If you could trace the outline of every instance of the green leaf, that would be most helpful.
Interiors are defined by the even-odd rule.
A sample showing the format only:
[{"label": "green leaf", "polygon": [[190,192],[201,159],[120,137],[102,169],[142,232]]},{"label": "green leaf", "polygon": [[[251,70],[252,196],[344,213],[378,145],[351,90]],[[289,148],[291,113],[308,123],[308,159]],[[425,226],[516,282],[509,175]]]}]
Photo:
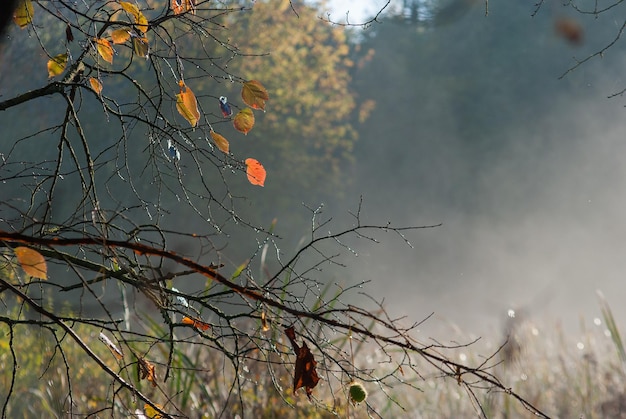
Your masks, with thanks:
[{"label": "green leaf", "polygon": [[63,53],[65,54],[60,54],[50,59],[47,64],[48,73],[48,77],[51,78],[60,75],[64,70],[66,66],[68,58],[68,53]]}]

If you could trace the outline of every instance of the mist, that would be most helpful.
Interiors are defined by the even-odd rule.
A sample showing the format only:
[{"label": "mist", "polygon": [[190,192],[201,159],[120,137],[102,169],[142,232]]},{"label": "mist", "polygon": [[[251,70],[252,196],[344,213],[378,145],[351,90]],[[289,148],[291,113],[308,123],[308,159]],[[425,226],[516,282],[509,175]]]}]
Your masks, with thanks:
[{"label": "mist", "polygon": [[[560,324],[572,331],[579,330],[581,319],[589,323],[600,314],[597,291],[602,290],[615,312],[618,324],[624,324],[626,310],[620,303],[625,291],[626,212],[624,152],[624,99],[606,97],[626,87],[626,81],[619,76],[626,64],[620,59],[592,60],[560,80],[559,76],[575,63],[571,57],[583,58],[607,40],[606,34],[594,38],[591,32],[582,47],[574,48],[550,32],[551,15],[531,19],[529,14],[515,16],[521,32],[505,29],[510,37],[534,36],[523,50],[504,39],[488,40],[480,35],[481,29],[511,25],[497,5],[487,18],[477,8],[452,27],[434,28],[420,36],[456,40],[446,52],[459,50],[459,37],[471,31],[480,33],[465,40],[453,77],[478,86],[488,85],[478,103],[458,104],[468,99],[451,93],[444,84],[429,86],[430,96],[410,95],[410,91],[424,92],[424,88],[408,87],[393,77],[381,77],[376,90],[395,99],[395,106],[377,107],[360,136],[353,184],[344,204],[355,206],[362,195],[366,219],[415,226],[443,223],[439,228],[420,230],[408,236],[413,248],[388,235],[379,246],[362,243],[360,256],[349,267],[351,277],[371,281],[366,287],[369,294],[384,301],[391,314],[418,321],[433,313],[425,328],[457,327],[467,334],[488,334],[501,327],[511,309],[533,321],[547,326]],[[501,42],[519,64],[509,65],[510,56],[500,57],[484,50],[492,42]],[[466,112],[472,112],[480,107],[478,129],[465,127]],[[433,83],[433,76],[416,74],[412,83]],[[506,80],[489,77],[500,69]],[[484,57],[468,63],[470,54]],[[434,57],[420,56],[423,64]]]}]

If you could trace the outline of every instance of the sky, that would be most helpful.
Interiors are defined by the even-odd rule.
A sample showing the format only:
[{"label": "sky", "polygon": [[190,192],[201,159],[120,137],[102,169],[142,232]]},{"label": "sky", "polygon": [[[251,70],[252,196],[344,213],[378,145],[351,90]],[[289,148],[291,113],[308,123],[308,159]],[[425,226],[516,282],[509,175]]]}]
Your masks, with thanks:
[{"label": "sky", "polygon": [[327,4],[333,21],[344,22],[346,17],[346,13],[348,13],[350,23],[357,23],[362,22],[374,15],[385,6],[388,0],[361,0],[357,1],[351,0],[329,0]]}]

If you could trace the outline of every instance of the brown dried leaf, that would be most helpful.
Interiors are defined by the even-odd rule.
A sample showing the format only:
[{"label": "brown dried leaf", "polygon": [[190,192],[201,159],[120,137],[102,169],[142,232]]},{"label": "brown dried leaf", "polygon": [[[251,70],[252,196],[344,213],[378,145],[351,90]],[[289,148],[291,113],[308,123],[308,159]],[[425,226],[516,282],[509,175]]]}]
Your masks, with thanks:
[{"label": "brown dried leaf", "polygon": [[285,333],[289,339],[297,356],[295,364],[294,381],[293,389],[294,393],[300,388],[304,387],[308,398],[311,399],[312,389],[318,384],[319,378],[315,368],[317,364],[305,341],[303,341],[302,346],[298,345],[295,339],[295,331],[293,326],[285,329]]}]

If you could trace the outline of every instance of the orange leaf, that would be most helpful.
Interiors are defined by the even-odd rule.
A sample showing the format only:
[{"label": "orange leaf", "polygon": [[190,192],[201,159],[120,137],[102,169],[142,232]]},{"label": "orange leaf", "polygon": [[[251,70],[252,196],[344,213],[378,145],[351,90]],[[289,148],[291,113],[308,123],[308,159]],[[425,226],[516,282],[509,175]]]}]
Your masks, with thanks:
[{"label": "orange leaf", "polygon": [[249,182],[254,185],[263,186],[266,178],[266,171],[260,162],[255,159],[251,158],[246,158],[245,162],[247,169],[246,168],[247,177]]},{"label": "orange leaf", "polygon": [[176,95],[177,101],[176,107],[179,113],[190,123],[192,127],[196,126],[200,118],[200,114],[198,109],[197,102],[196,98],[194,94],[185,84],[182,80],[179,83],[180,89],[180,93]]},{"label": "orange leaf", "polygon": [[204,331],[208,330],[210,328],[210,324],[204,322],[199,320],[188,317],[183,317],[182,322],[184,324],[190,325],[195,328]]},{"label": "orange leaf", "polygon": [[124,29],[116,29],[118,30],[113,30],[110,35],[114,44],[122,44],[126,42],[130,37],[130,34],[128,30]]},{"label": "orange leaf", "polygon": [[91,77],[89,79],[90,84],[92,88],[97,94],[101,94],[103,87],[101,83],[98,79]]},{"label": "orange leaf", "polygon": [[124,10],[128,13],[133,17],[136,24],[136,28],[144,34],[148,29],[148,23],[145,17],[141,12],[136,5],[128,2],[120,2],[120,4]]},{"label": "orange leaf", "polygon": [[189,11],[193,14],[195,14],[195,1],[193,0],[171,0],[171,7],[175,15],[176,14],[180,14]]},{"label": "orange leaf", "polygon": [[48,73],[48,77],[51,78],[60,75],[64,70],[66,66],[68,58],[68,53],[63,53],[65,54],[60,54],[50,59],[47,64]]},{"label": "orange leaf", "polygon": [[138,370],[139,380],[143,379],[147,379],[151,383],[153,387],[157,387],[155,366],[151,363],[142,358],[138,358],[138,366],[139,366]]},{"label": "orange leaf", "polygon": [[267,91],[263,85],[259,82],[255,80],[251,80],[244,83],[242,89],[242,99],[246,104],[254,109],[258,109],[265,110],[265,102],[269,99],[269,95]]},{"label": "orange leaf", "polygon": [[317,363],[315,360],[306,343],[303,340],[302,347],[298,345],[295,339],[295,330],[292,326],[284,330],[291,343],[297,357],[295,362],[294,383],[293,388],[294,394],[300,387],[305,387],[306,393],[308,398],[311,399],[312,390],[317,384],[319,380],[316,370]]},{"label": "orange leaf", "polygon": [[13,19],[16,24],[21,28],[25,28],[28,24],[32,22],[32,18],[34,14],[34,9],[31,0],[20,0],[14,12]]},{"label": "orange leaf", "polygon": [[255,122],[255,118],[253,113],[250,108],[245,108],[238,112],[233,121],[234,128],[239,131],[247,135],[247,134],[253,127]]},{"label": "orange leaf", "polygon": [[96,46],[98,52],[103,59],[111,64],[112,64],[114,51],[109,41],[105,39],[101,38],[95,38]]},{"label": "orange leaf", "polygon": [[99,339],[101,341],[107,346],[112,353],[118,360],[123,358],[123,354],[117,347],[104,333],[100,332]]},{"label": "orange leaf", "polygon": [[44,257],[36,250],[26,247],[16,247],[14,251],[17,257],[19,263],[26,274],[32,277],[47,280],[47,266]]},{"label": "orange leaf", "polygon": [[214,132],[216,131],[211,131],[210,133],[211,137],[217,146],[220,151],[227,154],[229,153],[229,143],[227,139],[218,133]]}]

